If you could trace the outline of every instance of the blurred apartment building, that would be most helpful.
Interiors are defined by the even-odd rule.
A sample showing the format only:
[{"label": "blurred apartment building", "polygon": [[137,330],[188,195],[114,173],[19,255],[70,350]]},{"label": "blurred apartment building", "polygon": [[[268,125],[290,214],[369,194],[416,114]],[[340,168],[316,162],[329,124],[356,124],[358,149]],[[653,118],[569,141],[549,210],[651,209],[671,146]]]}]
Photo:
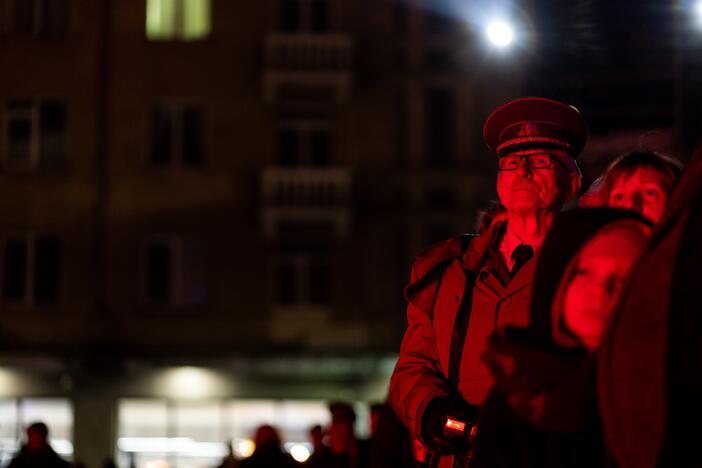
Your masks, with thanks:
[{"label": "blurred apartment building", "polygon": [[508,57],[487,57],[480,41],[447,1],[339,0],[0,0],[0,464],[9,460],[27,423],[41,419],[49,424],[57,451],[93,467],[109,455],[140,467],[162,460],[179,467],[216,465],[230,440],[239,455],[250,451],[249,433],[262,421],[278,425],[288,443],[306,444],[309,425],[327,422],[326,400],[342,399],[358,402],[359,426],[365,425],[365,402],[383,400],[405,324],[402,290],[413,254],[423,246],[473,227],[478,209],[493,197],[494,165],[480,138],[481,122],[493,106],[518,94],[519,69]]}]

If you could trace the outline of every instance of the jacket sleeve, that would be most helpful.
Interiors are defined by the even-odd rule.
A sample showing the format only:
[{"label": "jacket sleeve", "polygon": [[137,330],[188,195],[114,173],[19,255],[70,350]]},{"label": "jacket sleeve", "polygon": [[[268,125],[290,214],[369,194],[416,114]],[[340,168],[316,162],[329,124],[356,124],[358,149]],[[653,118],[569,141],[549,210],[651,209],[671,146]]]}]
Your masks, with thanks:
[{"label": "jacket sleeve", "polygon": [[[431,316],[431,311],[425,311],[410,303],[407,308],[408,327],[403,338],[399,358],[391,378],[388,401],[407,428],[421,439],[421,423],[423,412],[430,401],[438,396],[445,396],[450,393],[448,384],[442,373],[438,355],[436,338]],[[416,267],[412,269],[412,282],[417,279]]]}]

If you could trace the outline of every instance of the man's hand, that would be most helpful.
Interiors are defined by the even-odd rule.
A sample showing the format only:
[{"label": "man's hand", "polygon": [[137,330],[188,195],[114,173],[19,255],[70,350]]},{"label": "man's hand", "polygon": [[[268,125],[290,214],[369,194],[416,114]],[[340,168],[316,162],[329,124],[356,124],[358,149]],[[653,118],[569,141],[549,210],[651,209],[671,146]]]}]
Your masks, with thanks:
[{"label": "man's hand", "polygon": [[422,419],[422,437],[429,446],[440,454],[445,455],[467,450],[468,446],[468,441],[471,425],[477,420],[478,408],[459,397],[437,397],[430,402],[424,412]]}]

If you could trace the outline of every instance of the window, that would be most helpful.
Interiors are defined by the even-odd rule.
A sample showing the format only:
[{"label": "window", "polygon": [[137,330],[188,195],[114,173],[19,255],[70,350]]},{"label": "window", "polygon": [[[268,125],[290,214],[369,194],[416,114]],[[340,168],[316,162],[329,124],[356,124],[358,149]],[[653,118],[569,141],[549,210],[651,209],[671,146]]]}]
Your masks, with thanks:
[{"label": "window", "polygon": [[149,300],[156,303],[171,303],[174,299],[174,278],[177,274],[176,269],[176,247],[170,242],[165,241],[163,242],[154,242],[149,245],[147,252],[147,295]]},{"label": "window", "polygon": [[148,241],[145,251],[144,293],[148,303],[176,306],[201,305],[205,303],[207,299],[205,272],[202,253],[197,242],[185,242],[178,238],[166,236],[156,236]]},{"label": "window", "polygon": [[276,300],[278,304],[283,305],[309,304],[320,305],[328,304],[331,299],[331,268],[327,254],[322,253],[306,253],[285,253],[280,256],[276,271],[275,285],[276,289]]},{"label": "window", "polygon": [[146,35],[149,40],[175,40],[190,41],[203,39],[209,35],[211,28],[211,13],[210,0],[146,0]]},{"label": "window", "polygon": [[19,303],[29,305],[46,305],[56,303],[59,295],[61,252],[59,238],[51,236],[36,237],[30,236],[6,239],[4,248],[2,294],[4,301],[8,303]]},{"label": "window", "polygon": [[453,98],[452,93],[446,89],[429,89],[425,95],[426,114],[425,129],[425,158],[429,164],[439,166],[445,166],[450,164],[453,159],[454,117]]},{"label": "window", "polygon": [[309,428],[316,424],[325,425],[329,423],[330,417],[326,402],[317,400],[250,400],[230,399],[186,402],[161,399],[123,399],[118,402],[118,435],[116,460],[119,466],[174,466],[181,468],[193,468],[219,465],[228,452],[227,443],[230,443],[236,457],[243,458],[251,455],[254,447],[252,442],[254,432],[261,424],[272,424],[278,429],[286,451],[297,445],[296,452],[312,450],[308,434]]},{"label": "window", "polygon": [[152,113],[150,159],[151,163],[158,166],[178,165],[192,167],[201,166],[204,162],[203,137],[203,114],[201,109],[195,106],[179,104],[162,104],[156,106]]},{"label": "window", "polygon": [[293,123],[283,126],[278,135],[278,163],[283,166],[307,166],[324,167],[331,165],[333,152],[333,143],[331,133],[327,125],[323,123]]},{"label": "window", "polygon": [[73,455],[72,435],[73,431],[73,409],[69,400],[61,398],[15,399],[1,398],[0,403],[0,466],[6,466],[14,455],[20,448],[27,425],[37,421],[45,422],[49,429],[49,441],[52,447],[62,458],[70,460]]},{"label": "window", "polygon": [[37,37],[56,38],[65,36],[67,28],[68,16],[68,0],[12,0],[10,6],[10,19],[9,30],[12,35]]},{"label": "window", "polygon": [[6,132],[5,161],[8,166],[14,168],[30,168],[39,166],[47,166],[60,165],[64,159],[65,107],[61,102],[49,100],[12,99],[7,102],[6,111]]},{"label": "window", "polygon": [[282,32],[296,32],[303,31],[315,33],[325,33],[329,31],[330,27],[329,21],[330,13],[328,0],[279,0],[279,27]]}]

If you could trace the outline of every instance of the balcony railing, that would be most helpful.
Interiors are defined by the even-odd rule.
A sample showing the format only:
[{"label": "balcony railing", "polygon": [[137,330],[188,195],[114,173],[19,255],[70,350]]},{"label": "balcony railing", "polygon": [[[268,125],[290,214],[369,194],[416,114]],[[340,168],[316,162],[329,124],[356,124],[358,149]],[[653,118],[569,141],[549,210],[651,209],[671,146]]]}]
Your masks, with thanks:
[{"label": "balcony railing", "polygon": [[264,169],[262,177],[262,196],[266,204],[280,206],[304,206],[317,207],[342,205],[349,201],[350,195],[351,176],[349,170],[344,168],[298,168],[271,167]]},{"label": "balcony railing", "polygon": [[338,236],[343,237],[348,233],[350,219],[351,189],[351,172],[344,168],[315,168],[311,167],[301,168],[270,167],[263,170],[261,183],[262,209],[262,227],[266,237],[274,237],[289,229],[290,224],[326,225],[332,228]]},{"label": "balcony railing", "polygon": [[335,34],[316,35],[312,34],[275,34],[268,37],[266,47],[266,58],[268,70],[327,71],[345,71],[351,68],[352,61],[352,46],[350,36]]},{"label": "balcony railing", "polygon": [[336,101],[344,101],[348,96],[352,81],[353,46],[350,36],[335,34],[273,34],[267,38],[265,48],[266,65],[264,72],[264,91],[267,100],[272,101],[280,98],[287,99],[284,95],[292,90],[303,90],[307,93],[322,90],[321,95],[329,96]]}]

